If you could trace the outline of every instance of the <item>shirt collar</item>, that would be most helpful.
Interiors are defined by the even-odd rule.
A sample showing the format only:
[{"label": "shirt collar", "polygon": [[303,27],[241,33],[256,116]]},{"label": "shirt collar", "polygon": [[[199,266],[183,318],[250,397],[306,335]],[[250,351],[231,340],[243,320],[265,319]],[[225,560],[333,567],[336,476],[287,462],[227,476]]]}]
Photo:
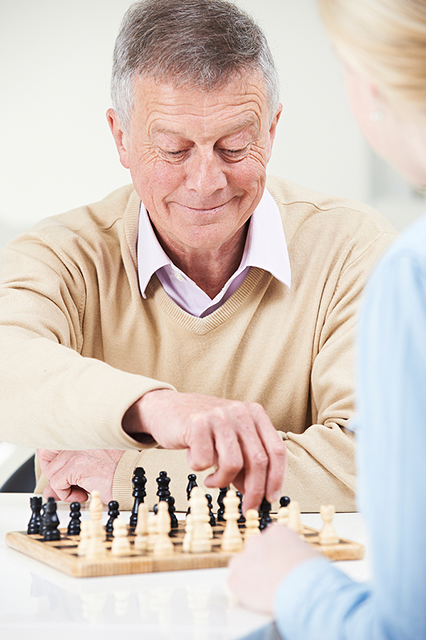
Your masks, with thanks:
[{"label": "shirt collar", "polygon": [[[291,270],[287,246],[280,214],[277,204],[269,192],[265,189],[264,193],[251,218],[242,259],[238,270],[239,274],[246,268],[251,266],[260,268],[267,271],[289,288],[291,284]],[[153,274],[164,266],[173,264],[159,243],[154,231],[145,207],[141,201],[137,248],[138,270],[139,283],[142,296],[146,299],[146,289]]]}]

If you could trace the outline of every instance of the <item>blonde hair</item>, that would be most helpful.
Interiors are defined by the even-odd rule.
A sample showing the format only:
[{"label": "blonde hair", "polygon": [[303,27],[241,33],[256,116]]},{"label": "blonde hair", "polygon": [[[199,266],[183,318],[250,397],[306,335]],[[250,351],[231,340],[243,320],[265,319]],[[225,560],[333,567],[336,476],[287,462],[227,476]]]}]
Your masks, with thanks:
[{"label": "blonde hair", "polygon": [[413,106],[426,112],[426,0],[318,0],[320,13],[326,28],[337,48],[348,54],[350,58],[378,87],[387,99]]}]

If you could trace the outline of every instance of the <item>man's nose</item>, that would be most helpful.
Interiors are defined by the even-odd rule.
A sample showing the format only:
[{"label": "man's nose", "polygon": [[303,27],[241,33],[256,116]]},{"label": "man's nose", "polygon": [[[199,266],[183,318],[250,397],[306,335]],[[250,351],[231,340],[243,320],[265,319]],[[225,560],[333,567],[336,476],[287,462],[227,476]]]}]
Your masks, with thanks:
[{"label": "man's nose", "polygon": [[227,179],[223,165],[223,161],[214,150],[197,151],[186,161],[186,170],[187,174],[186,183],[187,188],[195,191],[200,195],[205,197],[214,194],[217,190],[225,188],[227,184]]}]

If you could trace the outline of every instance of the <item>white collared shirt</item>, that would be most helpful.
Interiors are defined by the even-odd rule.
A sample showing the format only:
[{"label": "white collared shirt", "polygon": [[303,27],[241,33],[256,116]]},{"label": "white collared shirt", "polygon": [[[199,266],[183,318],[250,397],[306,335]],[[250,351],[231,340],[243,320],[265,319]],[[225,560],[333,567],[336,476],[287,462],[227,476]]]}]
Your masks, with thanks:
[{"label": "white collared shirt", "polygon": [[242,259],[238,268],[218,294],[212,299],[172,262],[159,243],[144,205],[141,202],[139,221],[139,228],[137,248],[139,285],[143,297],[146,298],[146,288],[153,274],[156,273],[166,293],[184,310],[196,317],[205,317],[217,309],[235,292],[246,276],[250,267],[257,267],[266,270],[288,287],[291,283],[291,271],[287,247],[279,209],[269,192],[265,189],[263,196],[251,217]]}]

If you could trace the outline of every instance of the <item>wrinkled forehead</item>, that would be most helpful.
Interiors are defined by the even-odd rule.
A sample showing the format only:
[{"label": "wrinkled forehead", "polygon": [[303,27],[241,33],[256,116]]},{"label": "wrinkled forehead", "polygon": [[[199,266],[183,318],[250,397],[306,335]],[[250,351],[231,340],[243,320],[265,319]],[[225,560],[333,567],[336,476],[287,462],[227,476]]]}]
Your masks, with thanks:
[{"label": "wrinkled forehead", "polygon": [[179,129],[180,124],[193,125],[197,128],[214,129],[221,125],[236,130],[243,127],[262,128],[269,120],[269,107],[264,82],[259,73],[251,76],[235,77],[222,86],[207,91],[192,85],[176,85],[170,82],[159,81],[151,77],[134,78],[134,100],[132,121],[145,129],[152,131]]}]

